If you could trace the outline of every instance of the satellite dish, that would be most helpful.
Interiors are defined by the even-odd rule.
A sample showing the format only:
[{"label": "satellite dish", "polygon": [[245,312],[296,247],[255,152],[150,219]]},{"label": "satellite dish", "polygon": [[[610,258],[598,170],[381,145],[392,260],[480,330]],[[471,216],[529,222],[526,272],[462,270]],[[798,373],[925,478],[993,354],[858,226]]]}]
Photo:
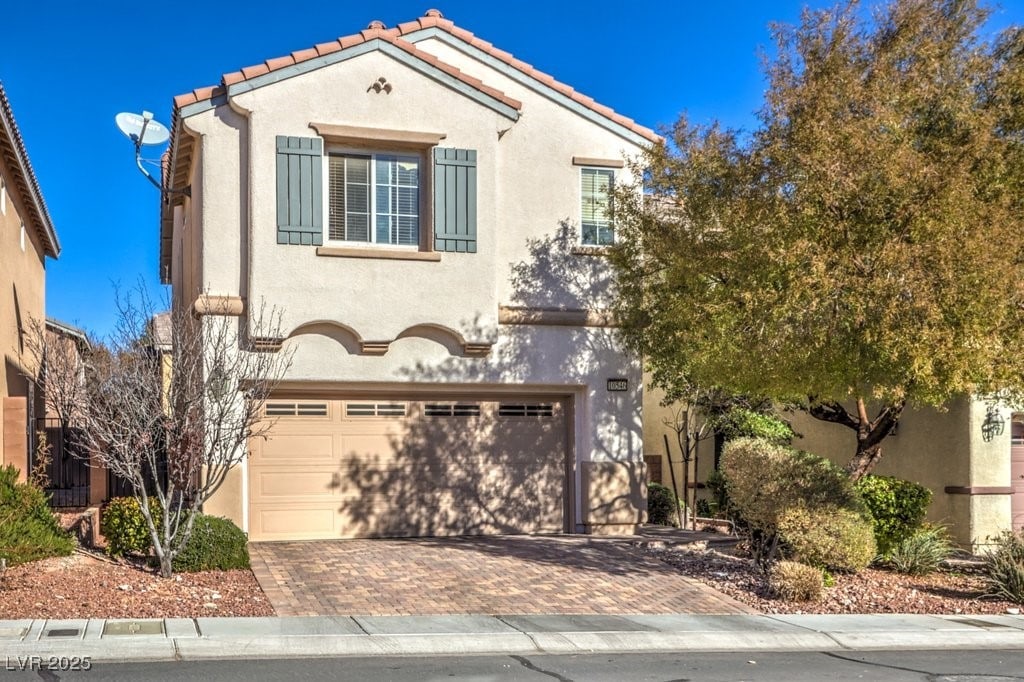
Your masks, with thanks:
[{"label": "satellite dish", "polygon": [[[115,117],[116,126],[134,143],[136,164],[140,172],[162,193],[191,195],[189,186],[178,189],[171,187],[166,187],[143,166],[143,160],[141,156],[141,146],[146,145],[158,145],[166,143],[169,139],[170,133],[167,127],[154,120],[151,112],[143,111],[141,115],[127,112],[118,113]],[[148,159],[144,162],[156,165],[154,160]]]},{"label": "satellite dish", "polygon": [[152,113],[144,111],[142,115],[126,112],[116,114],[115,121],[119,129],[130,139],[138,145],[155,145],[162,144],[168,141],[170,134],[167,128],[152,118]]}]

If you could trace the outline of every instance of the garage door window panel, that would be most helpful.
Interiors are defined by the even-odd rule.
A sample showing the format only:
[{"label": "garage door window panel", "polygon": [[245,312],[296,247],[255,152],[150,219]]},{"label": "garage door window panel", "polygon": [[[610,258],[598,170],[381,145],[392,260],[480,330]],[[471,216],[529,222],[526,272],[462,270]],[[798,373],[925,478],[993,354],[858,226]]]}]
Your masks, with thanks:
[{"label": "garage door window panel", "polygon": [[365,402],[348,402],[345,406],[345,414],[347,418],[370,418],[374,417],[387,418],[399,418],[406,417],[408,412],[407,404],[403,403],[389,402],[385,403]]},{"label": "garage door window panel", "polygon": [[281,402],[275,401],[265,403],[265,414],[269,417],[327,417],[329,413],[327,402]]},{"label": "garage door window panel", "polygon": [[428,403],[424,407],[424,414],[428,417],[477,417],[481,416],[481,407],[479,404],[463,403],[450,404]]}]

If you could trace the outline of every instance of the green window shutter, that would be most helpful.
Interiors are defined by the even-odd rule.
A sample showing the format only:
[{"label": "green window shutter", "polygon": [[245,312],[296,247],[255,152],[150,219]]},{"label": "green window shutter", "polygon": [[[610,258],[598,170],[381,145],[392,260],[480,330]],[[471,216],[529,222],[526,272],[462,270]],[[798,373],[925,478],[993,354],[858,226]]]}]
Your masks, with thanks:
[{"label": "green window shutter", "polygon": [[477,249],[477,151],[448,148],[434,148],[434,250],[439,251],[475,253]]},{"label": "green window shutter", "polygon": [[323,245],[322,199],[322,167],[323,145],[322,139],[285,136],[277,136],[276,141],[277,187],[277,240],[278,244]]}]

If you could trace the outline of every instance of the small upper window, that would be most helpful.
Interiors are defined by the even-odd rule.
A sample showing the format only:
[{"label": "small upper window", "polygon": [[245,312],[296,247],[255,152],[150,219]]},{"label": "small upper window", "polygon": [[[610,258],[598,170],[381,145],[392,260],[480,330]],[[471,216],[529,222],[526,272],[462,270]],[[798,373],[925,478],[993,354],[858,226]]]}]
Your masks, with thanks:
[{"label": "small upper window", "polygon": [[6,214],[6,205],[7,201],[6,192],[6,186],[4,181],[2,177],[0,177],[0,214]]},{"label": "small upper window", "polygon": [[21,222],[20,231],[20,247],[23,252],[26,250],[26,230],[24,222]]},{"label": "small upper window", "polygon": [[329,190],[328,195],[328,239],[335,241],[404,246],[418,246],[420,242],[420,197],[421,161],[419,157],[393,154],[365,154],[335,153],[328,155]]},{"label": "small upper window", "polygon": [[592,246],[611,245],[614,241],[614,232],[610,217],[611,197],[614,185],[614,170],[599,168],[581,168],[581,224],[582,230],[581,241],[583,245]]}]

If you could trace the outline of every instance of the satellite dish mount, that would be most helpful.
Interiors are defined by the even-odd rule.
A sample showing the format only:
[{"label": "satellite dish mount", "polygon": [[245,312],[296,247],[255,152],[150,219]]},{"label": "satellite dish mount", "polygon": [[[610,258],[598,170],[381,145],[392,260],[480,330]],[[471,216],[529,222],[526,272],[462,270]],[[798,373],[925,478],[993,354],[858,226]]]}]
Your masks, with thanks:
[{"label": "satellite dish mount", "polygon": [[163,186],[144,166],[143,162],[154,163],[141,157],[141,150],[143,145],[160,145],[165,143],[169,140],[170,134],[168,128],[153,119],[153,113],[144,110],[141,115],[127,112],[116,114],[115,121],[118,127],[134,144],[136,164],[140,171],[157,189],[172,194],[177,193],[190,195],[189,188],[177,189]]}]

